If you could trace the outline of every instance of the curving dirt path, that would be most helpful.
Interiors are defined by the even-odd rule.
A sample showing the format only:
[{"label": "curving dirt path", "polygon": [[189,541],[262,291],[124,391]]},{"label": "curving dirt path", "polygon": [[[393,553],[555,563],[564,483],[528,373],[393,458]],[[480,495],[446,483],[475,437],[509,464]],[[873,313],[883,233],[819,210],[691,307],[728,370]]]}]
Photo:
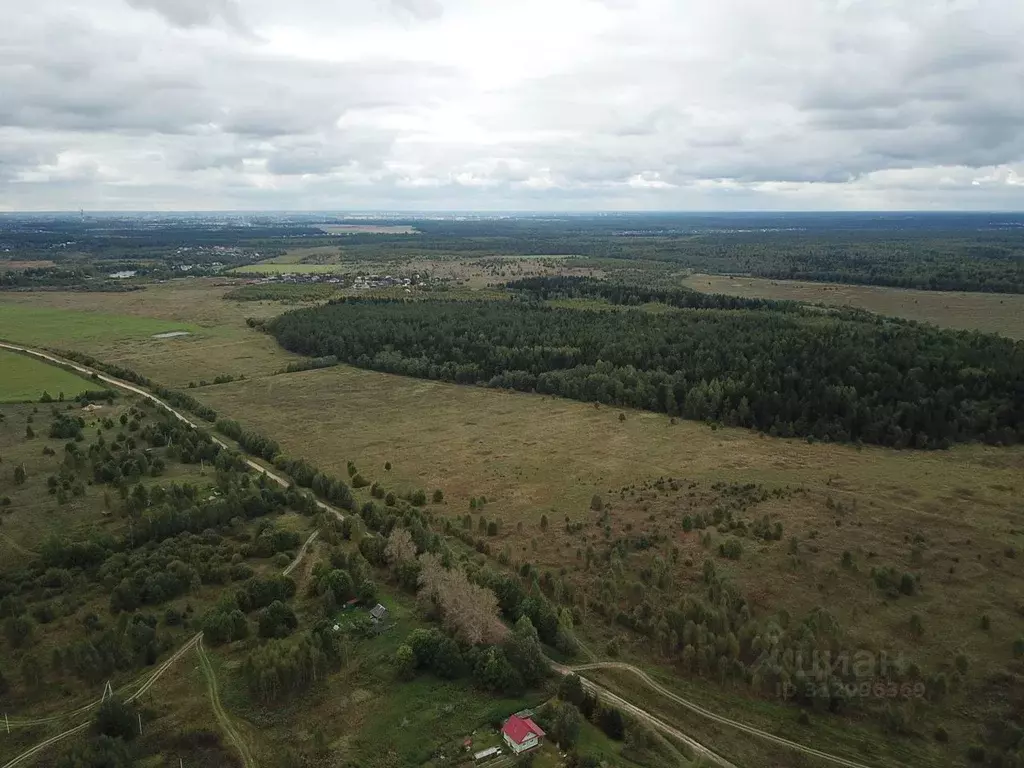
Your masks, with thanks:
[{"label": "curving dirt path", "polygon": [[[603,701],[613,704],[623,711],[628,713],[664,734],[671,737],[684,744],[692,751],[693,757],[722,768],[738,768],[733,763],[675,727],[665,722],[607,689],[582,676],[578,675],[584,689],[595,694]],[[576,671],[604,666],[601,662],[573,667],[569,667],[550,661],[550,668],[558,675],[578,674]]]},{"label": "curving dirt path", "polygon": [[228,736],[238,750],[245,768],[253,768],[256,764],[252,756],[249,746],[236,727],[220,701],[218,684],[215,671],[200,640],[195,646],[199,657],[201,669],[205,678],[214,714],[221,728]]},{"label": "curving dirt path", "polygon": [[[590,669],[609,668],[625,670],[635,675],[656,692],[694,713],[720,724],[729,726],[747,734],[813,757],[847,768],[872,768],[865,764],[818,750],[720,715],[674,693],[657,682],[641,669],[623,662],[595,662],[571,667],[562,667],[558,670],[562,674],[573,673]],[[581,677],[585,686],[598,687]]]},{"label": "curving dirt path", "polygon": [[[253,768],[255,764],[246,744],[234,727],[220,703],[215,676],[202,644],[203,633],[199,632],[178,649],[155,670],[120,688],[119,693],[138,684],[138,688],[125,699],[132,702],[150,690],[164,673],[177,661],[194,647],[198,651],[204,675],[206,675],[215,714],[224,730],[239,749],[246,768]],[[103,698],[68,712],[43,718],[15,720],[10,720],[10,727],[27,727],[44,725],[84,715],[102,703]],[[13,768],[34,756],[47,747],[83,730],[90,723],[84,723],[49,738],[0,767]],[[301,547],[295,558],[283,572],[286,576],[297,567],[320,532],[315,530]]]},{"label": "curving dirt path", "polygon": [[282,572],[285,576],[290,575],[302,560],[308,549],[319,535],[319,529],[313,531],[307,539],[302,545],[295,558]]},{"label": "curving dirt path", "polygon": [[[141,396],[162,408],[182,422],[196,429],[204,429],[202,425],[196,423],[164,401],[142,388],[79,364],[58,357],[51,354],[23,346],[0,341],[0,348],[27,354],[57,365],[68,367],[89,377],[95,376],[98,380]],[[289,481],[247,456],[245,460],[249,467],[286,488],[292,485]],[[315,499],[317,506],[336,515],[339,519],[343,519],[342,513],[325,502]],[[210,435],[214,441],[224,449],[233,449],[229,445],[214,435]]]}]

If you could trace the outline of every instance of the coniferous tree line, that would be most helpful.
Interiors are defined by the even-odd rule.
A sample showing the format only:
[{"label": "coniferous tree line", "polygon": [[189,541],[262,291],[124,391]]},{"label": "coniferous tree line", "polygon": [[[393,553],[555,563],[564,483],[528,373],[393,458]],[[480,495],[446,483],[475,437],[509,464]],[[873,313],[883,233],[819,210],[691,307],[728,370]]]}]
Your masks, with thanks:
[{"label": "coniferous tree line", "polygon": [[949,331],[883,318],[809,309],[781,312],[771,309],[698,309],[665,314],[551,308],[528,301],[416,302],[357,298],[286,313],[265,326],[286,349],[315,357],[333,356],[357,366],[418,377],[552,394],[587,401],[630,406],[757,429],[776,435],[874,443],[899,447],[936,448],[971,439],[1010,445],[1024,437],[1024,344],[990,335]]}]

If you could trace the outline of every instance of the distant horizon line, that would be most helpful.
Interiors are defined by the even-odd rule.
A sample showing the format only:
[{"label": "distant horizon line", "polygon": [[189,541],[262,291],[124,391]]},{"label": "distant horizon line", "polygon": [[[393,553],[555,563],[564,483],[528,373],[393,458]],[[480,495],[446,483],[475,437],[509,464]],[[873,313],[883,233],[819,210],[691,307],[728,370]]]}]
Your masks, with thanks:
[{"label": "distant horizon line", "polygon": [[0,216],[86,215],[260,215],[283,214],[299,215],[368,216],[374,215],[391,216],[431,215],[436,216],[474,215],[483,216],[518,215],[542,216],[663,215],[696,216],[762,216],[813,215],[888,216],[923,215],[931,216],[954,215],[1024,215],[1024,208],[1017,210],[945,209],[835,210],[783,210],[769,209],[747,210],[614,209],[576,210],[502,209],[400,209],[372,208],[361,209],[293,208],[269,209],[143,209],[129,210],[80,208],[74,209],[31,210],[0,210]]}]

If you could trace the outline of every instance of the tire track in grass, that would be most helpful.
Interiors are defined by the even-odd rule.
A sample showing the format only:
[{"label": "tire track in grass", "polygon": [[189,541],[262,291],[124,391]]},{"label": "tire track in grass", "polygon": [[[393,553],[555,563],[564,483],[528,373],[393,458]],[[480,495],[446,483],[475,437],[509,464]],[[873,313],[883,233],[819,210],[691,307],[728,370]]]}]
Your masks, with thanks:
[{"label": "tire track in grass", "polygon": [[235,726],[220,700],[218,684],[215,671],[200,640],[195,647],[200,661],[200,666],[207,683],[208,691],[214,714],[223,732],[226,733],[237,749],[242,759],[245,768],[255,768],[256,764],[248,744]]}]

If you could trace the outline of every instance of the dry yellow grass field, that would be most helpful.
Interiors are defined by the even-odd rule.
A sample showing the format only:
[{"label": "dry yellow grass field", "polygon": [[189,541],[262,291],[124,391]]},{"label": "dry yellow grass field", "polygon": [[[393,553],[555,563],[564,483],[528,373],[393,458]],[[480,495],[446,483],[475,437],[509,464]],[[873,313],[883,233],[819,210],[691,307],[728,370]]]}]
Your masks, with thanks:
[{"label": "dry yellow grass field", "polygon": [[1010,501],[1024,471],[1024,450],[963,446],[944,452],[905,452],[774,439],[742,429],[717,429],[685,420],[673,425],[665,415],[630,411],[625,421],[618,421],[619,410],[554,398],[412,379],[340,366],[333,368],[227,384],[202,392],[204,401],[278,438],[288,453],[313,457],[326,468],[344,471],[346,459],[356,460],[374,473],[387,461],[394,463],[393,475],[410,487],[442,488],[459,503],[482,494],[496,500],[507,519],[585,509],[593,493],[647,478],[669,475],[698,479],[793,484],[834,488],[837,495],[868,495],[895,508],[941,503],[959,488],[973,489],[979,500]]},{"label": "dry yellow grass field", "polygon": [[[1019,625],[1018,606],[1024,598],[1024,575],[1007,551],[1020,553],[1024,450],[962,445],[945,452],[907,452],[776,439],[741,429],[718,429],[657,414],[608,408],[548,397],[412,379],[342,367],[233,383],[203,391],[204,402],[278,439],[287,454],[306,458],[340,476],[348,459],[356,462],[363,476],[400,490],[443,488],[447,517],[458,518],[470,511],[469,498],[487,496],[483,518],[501,521],[501,534],[486,538],[494,553],[507,549],[513,562],[528,562],[557,574],[562,568],[581,589],[596,576],[582,568],[580,550],[602,542],[589,501],[596,492],[606,500],[612,539],[653,531],[668,537],[651,551],[629,557],[633,573],[657,554],[667,561],[674,547],[681,553],[670,577],[676,595],[702,592],[701,562],[709,556],[735,582],[757,612],[766,616],[783,609],[798,618],[825,606],[844,629],[849,646],[906,654],[930,673],[951,667],[954,655],[965,654],[977,685],[1004,670]],[[706,548],[700,532],[684,532],[682,515],[711,509],[715,502],[656,492],[645,484],[660,477],[683,479],[705,493],[715,483],[750,483],[797,492],[757,504],[746,514],[754,520],[766,515],[784,526],[783,540],[767,543],[745,537],[743,557],[738,562],[717,557],[715,551],[725,537],[709,528],[714,541]],[[913,598],[887,599],[870,580],[873,566],[917,573],[923,586]],[[976,737],[975,724],[946,721],[958,740]],[[915,643],[907,628],[912,614],[919,614],[928,636]],[[567,532],[564,519],[586,524],[581,532]],[[600,619],[584,630],[603,636]],[[991,630],[978,629],[982,615],[990,616]],[[972,681],[965,696],[983,696]],[[945,764],[941,754],[918,764]],[[842,566],[845,551],[851,552],[852,565]],[[650,657],[640,643],[637,659]],[[798,553],[789,550],[792,538],[798,539]]]},{"label": "dry yellow grass field", "polygon": [[777,280],[763,278],[694,274],[683,280],[687,287],[706,292],[721,293],[746,297],[802,301],[854,307],[881,314],[935,324],[940,327],[975,330],[1001,334],[1014,339],[1024,339],[1024,295],[1010,294],[925,291],[884,287]]}]

